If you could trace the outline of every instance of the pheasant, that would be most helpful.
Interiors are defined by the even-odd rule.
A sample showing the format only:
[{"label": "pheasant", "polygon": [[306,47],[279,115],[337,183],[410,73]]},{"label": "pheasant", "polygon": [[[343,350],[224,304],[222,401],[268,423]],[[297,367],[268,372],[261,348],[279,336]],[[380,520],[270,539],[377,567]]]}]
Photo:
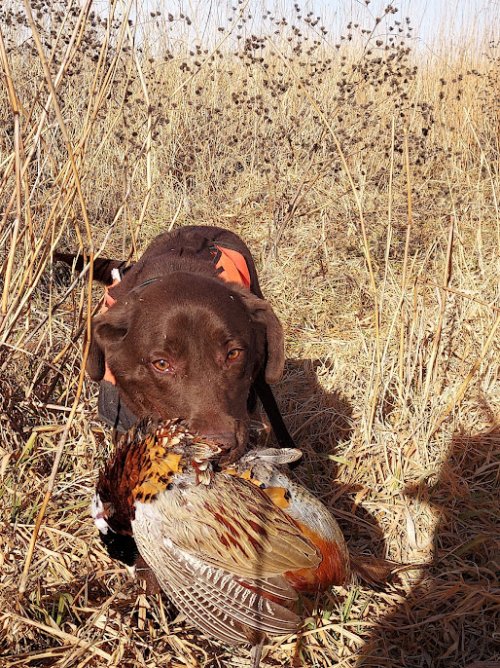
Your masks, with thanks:
[{"label": "pheasant", "polygon": [[263,644],[267,636],[296,633],[302,621],[297,611],[299,592],[316,593],[331,586],[344,584],[350,577],[350,560],[346,544],[337,523],[325,506],[301,486],[289,479],[279,466],[299,459],[303,453],[295,449],[252,450],[229,468],[218,470],[215,463],[222,450],[217,443],[193,434],[179,421],[152,422],[148,421],[133,429],[119,440],[115,453],[100,474],[92,507],[92,515],[111,556],[131,565],[141,557],[154,574],[160,586],[193,626],[227,644],[252,643],[252,666],[258,667]]}]

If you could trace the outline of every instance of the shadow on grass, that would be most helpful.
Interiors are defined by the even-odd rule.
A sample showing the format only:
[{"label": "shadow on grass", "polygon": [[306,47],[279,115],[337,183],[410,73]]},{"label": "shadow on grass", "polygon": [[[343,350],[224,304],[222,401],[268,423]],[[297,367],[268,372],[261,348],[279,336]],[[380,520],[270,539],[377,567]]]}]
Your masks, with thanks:
[{"label": "shadow on grass", "polygon": [[498,585],[500,533],[499,519],[500,426],[470,436],[456,432],[451,442],[448,457],[435,482],[423,483],[406,489],[407,495],[431,506],[440,516],[433,539],[434,564],[417,583],[408,597],[389,615],[383,618],[373,630],[357,664],[358,668],[498,668],[500,664],[500,614]]},{"label": "shadow on grass", "polygon": [[377,520],[370,512],[355,502],[355,497],[360,490],[359,486],[341,483],[337,478],[339,446],[351,439],[353,432],[353,409],[350,403],[338,390],[326,391],[317,379],[324,363],[317,359],[288,359],[286,365],[283,383],[275,390],[285,420],[299,448],[305,453],[302,463],[294,472],[301,483],[320,498],[330,509],[338,521],[351,549],[358,554],[366,554],[381,558],[385,556],[385,540]]}]

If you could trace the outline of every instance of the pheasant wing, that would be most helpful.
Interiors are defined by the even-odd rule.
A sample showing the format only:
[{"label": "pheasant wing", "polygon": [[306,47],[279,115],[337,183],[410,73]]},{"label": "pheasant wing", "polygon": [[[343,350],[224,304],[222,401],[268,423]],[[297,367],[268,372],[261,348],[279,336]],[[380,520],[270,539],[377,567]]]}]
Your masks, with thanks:
[{"label": "pheasant wing", "polygon": [[184,484],[183,476],[179,476],[179,482],[170,490],[161,493],[151,505],[156,521],[163,523],[163,535],[168,536],[181,549],[205,562],[242,578],[267,579],[297,569],[317,567],[321,560],[318,551],[308,538],[304,536],[293,520],[279,508],[256,486],[244,480],[220,473],[212,485]]},{"label": "pheasant wing", "polygon": [[[301,619],[285,606],[263,595],[261,587],[265,582],[254,583],[243,580],[224,570],[211,565],[177,545],[166,532],[166,525],[157,508],[139,503],[136,507],[136,516],[133,522],[134,535],[140,552],[155,574],[162,588],[193,625],[227,643],[233,644],[249,641],[249,630],[260,631],[271,635],[292,633],[296,631]],[[279,586],[277,582],[272,582],[276,592],[286,592],[288,585]]]}]

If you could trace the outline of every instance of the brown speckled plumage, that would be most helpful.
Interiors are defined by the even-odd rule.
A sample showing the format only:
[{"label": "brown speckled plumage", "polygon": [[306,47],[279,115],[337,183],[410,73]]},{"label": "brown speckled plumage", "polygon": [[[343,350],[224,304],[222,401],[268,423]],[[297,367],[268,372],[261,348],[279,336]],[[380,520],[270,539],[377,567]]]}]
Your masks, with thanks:
[{"label": "brown speckled plumage", "polygon": [[153,571],[160,585],[193,625],[226,643],[255,642],[269,636],[296,632],[301,621],[296,611],[297,591],[316,592],[333,584],[343,584],[349,576],[349,557],[345,543],[337,524],[327,509],[311,494],[288,478],[277,466],[301,457],[297,450],[275,450],[253,451],[225,470],[217,470],[214,463],[221,451],[216,444],[191,434],[180,422],[141,425],[122,439],[114,456],[100,476],[97,491],[103,509],[99,516],[106,521],[111,531],[132,534],[140,554]]}]

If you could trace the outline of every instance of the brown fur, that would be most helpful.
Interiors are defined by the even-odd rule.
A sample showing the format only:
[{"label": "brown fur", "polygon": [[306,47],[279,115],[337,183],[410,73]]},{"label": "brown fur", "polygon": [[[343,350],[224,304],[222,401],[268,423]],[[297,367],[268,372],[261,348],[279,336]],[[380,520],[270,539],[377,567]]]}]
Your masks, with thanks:
[{"label": "brown fur", "polygon": [[[179,418],[185,419],[191,428],[222,442],[230,451],[230,460],[241,455],[247,443],[250,414],[255,407],[255,393],[260,396],[281,445],[293,446],[268,384],[279,381],[284,365],[284,348],[282,328],[270,305],[262,296],[254,263],[248,248],[236,234],[218,228],[192,226],[161,235],[155,239],[139,261],[126,272],[121,283],[109,291],[117,303],[105,313],[94,318],[87,370],[94,381],[103,379],[106,362],[114,375],[121,399],[137,418],[151,417],[160,419]],[[251,276],[251,291],[237,284],[223,282],[218,276],[209,250],[213,241],[243,253]],[[111,260],[101,260],[99,279],[109,283],[111,268],[121,263]],[[159,372],[152,363],[160,359],[166,360],[171,368],[166,372]],[[232,362],[227,356],[234,348],[241,352]]]}]

